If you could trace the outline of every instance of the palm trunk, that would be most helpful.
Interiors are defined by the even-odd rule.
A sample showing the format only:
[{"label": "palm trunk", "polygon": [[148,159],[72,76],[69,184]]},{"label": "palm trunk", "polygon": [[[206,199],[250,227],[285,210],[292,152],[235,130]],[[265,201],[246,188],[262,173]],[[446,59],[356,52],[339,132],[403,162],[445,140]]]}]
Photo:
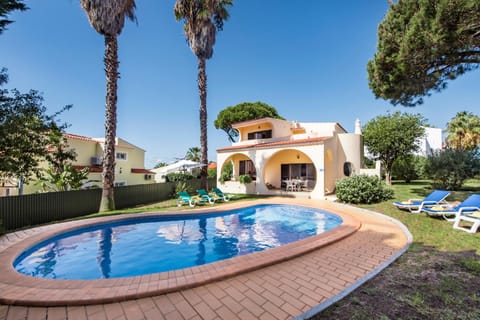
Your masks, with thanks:
[{"label": "palm trunk", "polygon": [[201,170],[201,188],[208,190],[207,181],[208,150],[207,141],[207,100],[207,87],[206,64],[206,59],[202,57],[198,57],[198,86],[200,98],[200,134],[201,156],[201,161],[202,165]]},{"label": "palm trunk", "polygon": [[105,141],[103,159],[102,186],[102,195],[99,212],[114,210],[115,208],[114,198],[115,164],[115,140],[116,134],[117,110],[117,80],[119,76],[118,69],[119,65],[118,58],[118,45],[116,36],[105,35],[105,55],[104,60],[106,76],[107,80],[106,107],[105,134]]}]

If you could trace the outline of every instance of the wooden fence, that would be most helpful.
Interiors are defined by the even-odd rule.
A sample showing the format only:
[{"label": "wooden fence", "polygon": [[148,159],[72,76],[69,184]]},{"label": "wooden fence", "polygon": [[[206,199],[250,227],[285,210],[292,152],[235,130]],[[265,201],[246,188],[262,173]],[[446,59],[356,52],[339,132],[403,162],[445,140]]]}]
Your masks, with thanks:
[{"label": "wooden fence", "polygon": [[[98,210],[101,198],[101,189],[43,193],[18,196],[0,197],[0,233],[18,229],[77,217],[97,212]],[[114,192],[116,208],[121,209],[166,200],[174,197],[175,183],[157,183],[153,184],[135,185],[130,186],[116,187]],[[200,180],[190,180],[186,182],[191,190],[197,190],[200,186]],[[216,179],[209,179],[208,184],[210,188],[216,187]]]}]

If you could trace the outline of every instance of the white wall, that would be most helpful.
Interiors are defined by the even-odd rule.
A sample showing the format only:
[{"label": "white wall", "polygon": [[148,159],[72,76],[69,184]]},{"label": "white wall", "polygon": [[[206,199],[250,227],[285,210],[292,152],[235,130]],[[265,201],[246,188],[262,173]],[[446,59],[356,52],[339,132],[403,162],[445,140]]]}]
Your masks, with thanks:
[{"label": "white wall", "polygon": [[436,128],[425,127],[425,137],[417,140],[420,147],[420,150],[416,153],[417,155],[426,156],[432,155],[434,151],[442,149],[442,144],[443,140],[442,135],[442,129]]}]

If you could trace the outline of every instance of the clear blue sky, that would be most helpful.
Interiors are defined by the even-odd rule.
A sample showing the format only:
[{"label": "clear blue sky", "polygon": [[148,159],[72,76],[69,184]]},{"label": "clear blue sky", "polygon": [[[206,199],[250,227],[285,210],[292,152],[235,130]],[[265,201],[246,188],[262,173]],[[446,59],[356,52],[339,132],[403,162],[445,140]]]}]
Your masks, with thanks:
[{"label": "clear blue sky", "polygon": [[[364,124],[375,116],[396,110],[420,113],[428,119],[430,125],[444,129],[447,122],[459,111],[466,110],[479,114],[480,71],[473,71],[450,83],[448,89],[427,99],[422,106],[413,108],[394,107],[382,100],[376,100],[368,86],[366,64],[376,51],[377,27],[387,11],[387,1],[356,0],[344,1],[324,1],[234,0],[230,18],[218,34],[213,57],[207,63],[209,160],[216,160],[216,149],[230,145],[225,134],[212,125],[218,114],[225,107],[248,101],[262,101],[275,107],[285,119],[309,122],[338,122],[349,131],[353,131],[356,117]],[[151,167],[158,161],[172,162],[175,157],[182,157],[191,146],[199,146],[199,100],[197,88],[197,61],[185,40],[182,23],[175,20],[173,14],[174,0],[137,0],[138,25],[127,21],[119,40],[120,74],[118,97],[118,136],[146,150],[146,166]],[[103,67],[104,40],[90,26],[78,0],[25,0],[30,10],[13,14],[9,17],[15,21],[0,38],[0,65],[9,69],[10,80],[6,88],[35,89],[43,93],[50,114],[67,104],[74,104],[73,108],[60,118],[71,125],[67,132],[93,137],[104,137],[105,77]]]}]

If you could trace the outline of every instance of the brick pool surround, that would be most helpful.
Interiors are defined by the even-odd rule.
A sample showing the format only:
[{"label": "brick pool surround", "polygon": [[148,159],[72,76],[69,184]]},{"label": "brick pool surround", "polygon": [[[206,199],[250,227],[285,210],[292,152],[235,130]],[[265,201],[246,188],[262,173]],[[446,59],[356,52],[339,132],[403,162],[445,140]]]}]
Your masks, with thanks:
[{"label": "brick pool surround", "polygon": [[[12,305],[39,306],[63,306],[86,305],[115,302],[154,296],[186,289],[229,278],[244,273],[292,259],[336,242],[355,233],[362,225],[360,221],[339,206],[338,210],[330,208],[326,210],[340,216],[344,221],[339,227],[316,236],[271,249],[200,266],[172,271],[133,277],[108,279],[88,280],[54,280],[30,277],[16,272],[13,267],[13,262],[21,253],[42,241],[60,234],[80,228],[116,221],[121,221],[138,218],[139,214],[134,214],[78,220],[35,228],[31,236],[13,243],[0,252],[0,303]],[[174,213],[178,215],[216,213],[261,204],[282,204],[301,205],[321,209],[325,209],[321,202],[307,202],[279,198],[275,199],[265,199],[247,202],[231,202],[215,207],[206,207]],[[149,217],[174,215],[172,212],[140,214],[141,217]]]}]

